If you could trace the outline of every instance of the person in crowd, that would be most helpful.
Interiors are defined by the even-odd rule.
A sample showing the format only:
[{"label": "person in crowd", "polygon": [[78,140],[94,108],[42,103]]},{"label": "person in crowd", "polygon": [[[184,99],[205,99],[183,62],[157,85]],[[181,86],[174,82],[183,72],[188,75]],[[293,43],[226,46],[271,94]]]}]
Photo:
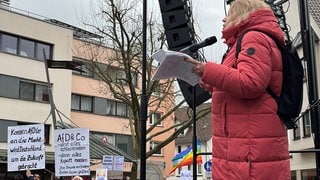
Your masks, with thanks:
[{"label": "person in crowd", "polygon": [[14,175],[13,180],[24,180],[24,179],[23,175],[22,175],[18,173]]},{"label": "person in crowd", "polygon": [[83,178],[79,176],[75,176],[71,179],[74,180],[83,180]]},{"label": "person in crowd", "polygon": [[[206,62],[201,62],[191,58],[187,58],[184,60],[193,64],[192,72],[201,77],[200,86],[212,93],[212,130],[213,134],[212,139],[212,178],[216,180],[254,179],[265,180],[273,179],[290,180],[290,164],[288,146],[287,130],[277,114],[277,104],[274,98],[270,96],[266,89],[268,87],[279,96],[282,86],[282,62],[281,53],[274,39],[284,44],[285,42],[283,33],[271,8],[263,0],[234,0],[230,5],[227,16],[223,20],[223,24],[222,37],[227,45],[228,49],[222,60],[221,64],[215,63],[210,61]],[[241,49],[237,59],[235,54],[237,38],[245,31],[250,31],[242,38]]]},{"label": "person in crowd", "polygon": [[39,174],[38,173],[32,174],[29,168],[26,169],[26,174],[27,180],[40,180],[41,179]]}]

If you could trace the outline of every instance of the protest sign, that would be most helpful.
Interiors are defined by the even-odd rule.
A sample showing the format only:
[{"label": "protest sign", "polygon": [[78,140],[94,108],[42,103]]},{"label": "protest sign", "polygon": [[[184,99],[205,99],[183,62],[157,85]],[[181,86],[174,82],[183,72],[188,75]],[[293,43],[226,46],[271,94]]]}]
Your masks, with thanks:
[{"label": "protest sign", "polygon": [[96,169],[96,180],[108,180],[108,170],[106,169]]},{"label": "protest sign", "polygon": [[105,169],[112,170],[113,168],[113,156],[105,155],[103,155],[102,163],[103,165],[103,169]]},{"label": "protest sign", "polygon": [[89,169],[90,165],[89,144],[89,130],[82,128],[76,128],[72,129],[55,130],[55,137],[54,141],[55,149],[55,172],[56,176],[59,176],[90,175],[90,171]]},{"label": "protest sign", "polygon": [[9,171],[18,171],[28,169],[26,168],[33,169],[45,169],[45,156],[44,133],[44,124],[33,124],[35,125],[11,126],[8,127],[8,152],[7,150],[8,156],[8,162],[7,166]]}]

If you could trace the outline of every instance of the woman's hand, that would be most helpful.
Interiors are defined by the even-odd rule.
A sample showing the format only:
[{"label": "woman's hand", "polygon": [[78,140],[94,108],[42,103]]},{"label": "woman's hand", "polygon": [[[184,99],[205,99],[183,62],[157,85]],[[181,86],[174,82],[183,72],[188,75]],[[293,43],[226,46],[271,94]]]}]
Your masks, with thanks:
[{"label": "woman's hand", "polygon": [[192,68],[192,72],[199,76],[200,77],[202,77],[204,69],[204,63],[201,62],[194,59],[188,58],[183,59],[187,62],[194,64],[194,67]]}]

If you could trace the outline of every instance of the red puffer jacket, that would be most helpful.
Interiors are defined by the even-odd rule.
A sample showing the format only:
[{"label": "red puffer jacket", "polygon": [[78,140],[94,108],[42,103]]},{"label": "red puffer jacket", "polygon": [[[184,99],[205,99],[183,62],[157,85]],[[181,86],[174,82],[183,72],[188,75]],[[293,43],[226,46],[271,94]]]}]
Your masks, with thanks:
[{"label": "red puffer jacket", "polygon": [[235,53],[236,40],[240,33],[249,29],[254,29],[271,34],[283,43],[284,41],[283,34],[271,10],[265,9],[260,9],[250,14],[249,18],[235,27],[226,28],[223,32],[223,37],[230,49],[222,64],[206,63],[202,79],[204,83],[211,86],[212,99],[213,156],[212,163],[213,169],[212,174],[213,180],[245,180],[249,179],[264,180],[285,180],[290,179],[290,167],[287,132],[284,126],[277,115],[277,105],[275,101],[267,92],[265,88],[270,87],[276,94],[280,94],[282,79],[282,72],[281,55],[275,42],[269,37],[263,33],[256,31],[251,31],[246,34],[242,41],[242,48],[237,61],[237,67],[232,69],[232,65],[236,62]]}]

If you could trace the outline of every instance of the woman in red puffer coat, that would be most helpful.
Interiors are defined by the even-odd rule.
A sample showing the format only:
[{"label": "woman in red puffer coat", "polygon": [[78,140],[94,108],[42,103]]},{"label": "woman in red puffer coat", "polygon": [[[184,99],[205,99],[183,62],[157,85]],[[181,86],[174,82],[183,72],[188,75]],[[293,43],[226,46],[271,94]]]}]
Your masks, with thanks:
[{"label": "woman in red puffer coat", "polygon": [[[193,72],[201,77],[201,86],[212,93],[212,119],[213,137],[212,178],[215,180],[246,180],[250,179],[263,180],[290,180],[290,164],[288,148],[288,141],[286,128],[282,123],[277,114],[277,105],[275,101],[267,92],[265,88],[269,87],[279,96],[282,84],[282,63],[281,54],[275,42],[265,33],[270,34],[280,42],[284,42],[283,33],[272,11],[267,4],[259,0],[237,0],[231,3],[228,15],[224,20],[223,37],[229,48],[228,52],[223,60],[222,64],[216,64],[212,62],[202,63],[193,59],[187,59],[185,60],[194,64]],[[241,50],[237,60],[235,56],[235,48],[238,37],[242,32],[252,30],[245,35],[241,44]]]}]

